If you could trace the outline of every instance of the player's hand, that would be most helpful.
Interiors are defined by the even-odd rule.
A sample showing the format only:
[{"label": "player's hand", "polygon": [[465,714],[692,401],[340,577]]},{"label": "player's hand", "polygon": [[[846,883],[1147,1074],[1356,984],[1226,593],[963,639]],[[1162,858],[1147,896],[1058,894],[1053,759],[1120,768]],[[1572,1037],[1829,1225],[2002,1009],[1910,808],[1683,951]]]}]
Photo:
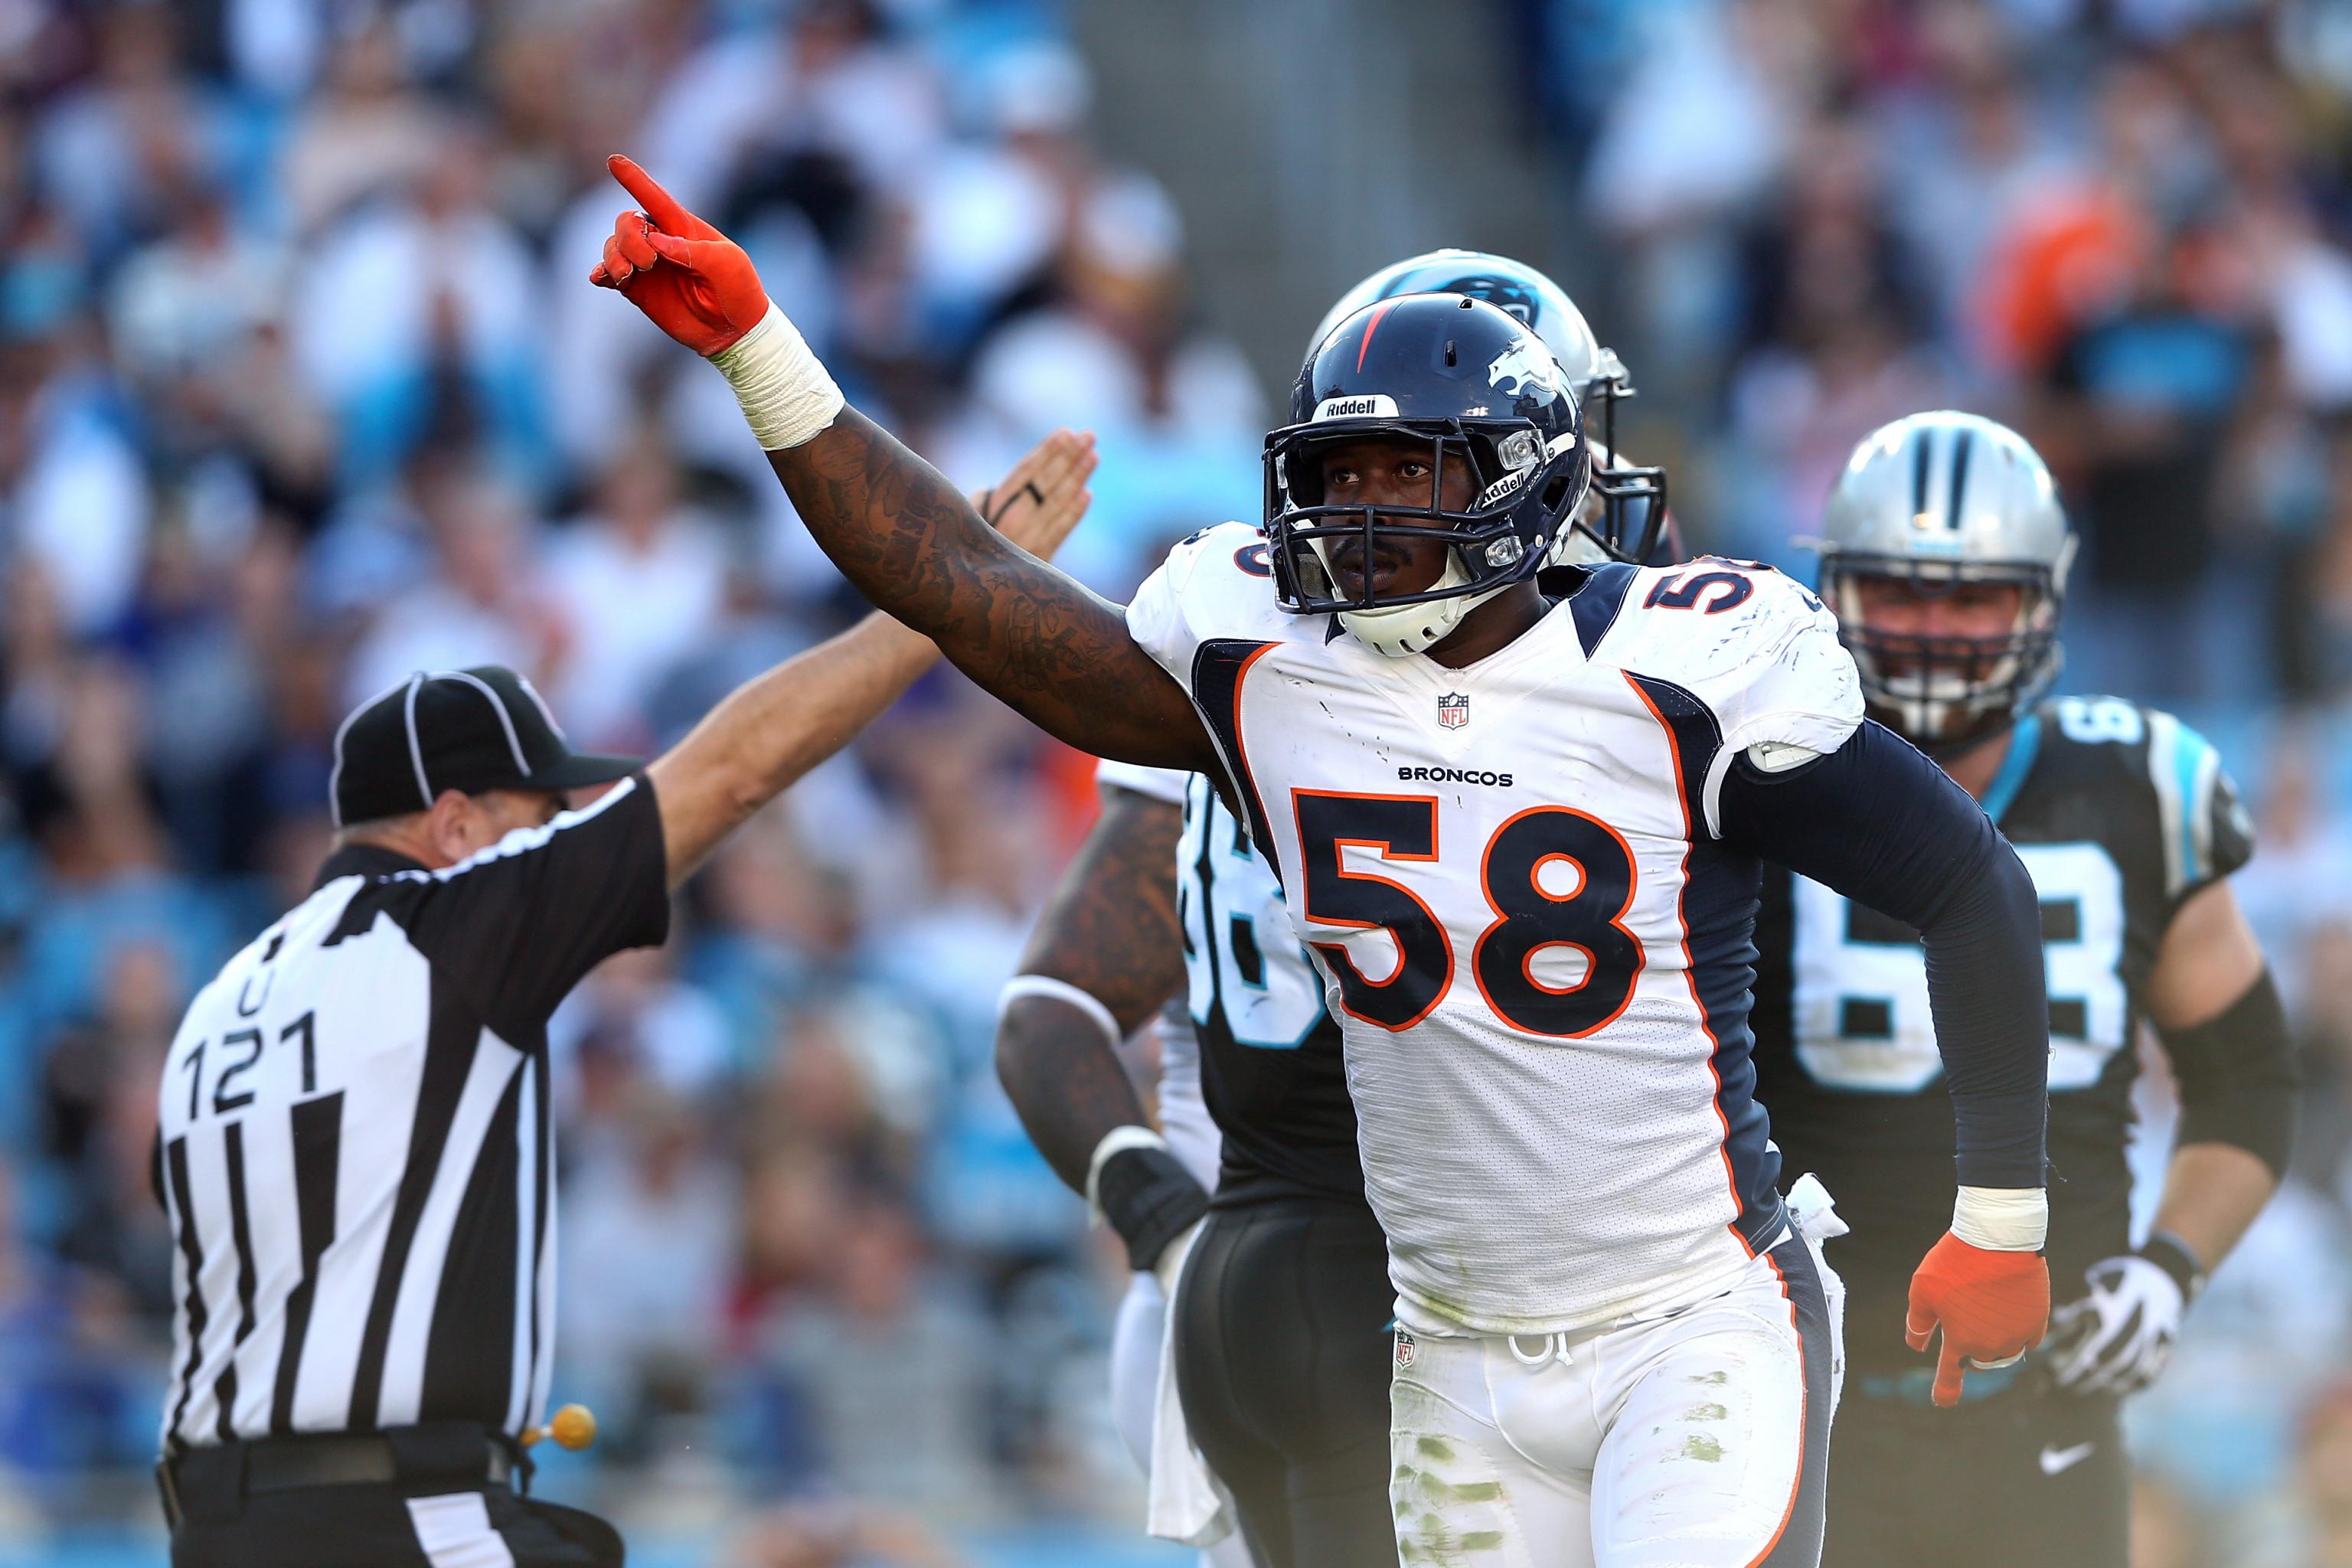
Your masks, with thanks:
[{"label": "player's hand", "polygon": [[2053,1321],[2053,1378],[2059,1387],[2086,1394],[2128,1395],[2152,1384],[2168,1363],[2188,1305],[2182,1288],[2168,1271],[2144,1257],[2126,1255],[2103,1260],[2085,1272],[2091,1293],[2060,1310]]},{"label": "player's hand", "polygon": [[1089,508],[1092,497],[1085,485],[1098,463],[1093,434],[1060,429],[1051,434],[1020,459],[997,485],[971,494],[975,510],[1011,542],[1042,559],[1050,560]]},{"label": "player's hand", "polygon": [[610,156],[607,169],[638,203],[640,210],[621,213],[589,281],[618,290],[672,338],[708,358],[723,352],[756,326],[771,308],[768,297],[747,254],[716,228],[687,211],[653,178],[625,155]]},{"label": "player's hand", "polygon": [[1932,1394],[1936,1405],[1957,1405],[1963,1385],[1963,1362],[1984,1370],[2012,1363],[2041,1341],[2049,1324],[2050,1295],[2047,1264],[2039,1253],[1977,1247],[1948,1232],[1931,1249],[1914,1274],[1909,1289],[1906,1331],[1910,1349],[1924,1352],[1938,1328],[1942,1336]]}]

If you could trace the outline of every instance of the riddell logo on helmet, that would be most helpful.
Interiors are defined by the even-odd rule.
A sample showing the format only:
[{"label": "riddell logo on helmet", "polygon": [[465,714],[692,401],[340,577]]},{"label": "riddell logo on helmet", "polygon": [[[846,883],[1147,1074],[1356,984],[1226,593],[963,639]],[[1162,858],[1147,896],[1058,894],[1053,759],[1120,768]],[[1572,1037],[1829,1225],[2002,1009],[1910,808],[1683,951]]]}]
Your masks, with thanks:
[{"label": "riddell logo on helmet", "polygon": [[1353,396],[1336,396],[1324,399],[1318,406],[1314,418],[1318,420],[1355,417],[1394,417],[1399,413],[1394,399],[1387,395],[1365,395]]},{"label": "riddell logo on helmet", "polygon": [[1482,510],[1511,496],[1523,487],[1533,471],[1533,468],[1525,468],[1505,475],[1479,494],[1473,503],[1475,508]]}]

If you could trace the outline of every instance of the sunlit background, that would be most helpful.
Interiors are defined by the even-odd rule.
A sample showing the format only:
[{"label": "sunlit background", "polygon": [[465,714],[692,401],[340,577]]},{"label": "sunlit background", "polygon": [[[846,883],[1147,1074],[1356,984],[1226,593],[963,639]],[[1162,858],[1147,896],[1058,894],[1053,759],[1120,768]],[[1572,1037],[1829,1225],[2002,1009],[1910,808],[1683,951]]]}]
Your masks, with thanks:
[{"label": "sunlit background", "polygon": [[[2068,611],[2069,684],[2172,706],[2212,738],[2256,805],[2263,847],[2239,883],[2309,1053],[2299,1173],[2194,1312],[2173,1372],[2129,1412],[2142,1468],[2134,1568],[2338,1568],[2352,1562],[2352,5],[2179,0],[0,0],[0,1564],[157,1562],[152,1461],[168,1315],[167,1237],[145,1181],[159,1060],[192,985],[302,891],[323,850],[329,738],[345,707],[413,668],[501,660],[531,675],[583,747],[659,749],[734,682],[843,624],[857,608],[793,518],[719,380],[584,278],[620,205],[601,159],[625,148],[734,236],[856,400],[974,486],[1057,424],[1100,433],[1097,508],[1065,559],[1121,597],[1178,535],[1258,508],[1257,447],[1326,305],[1372,266],[1444,243],[1507,250],[1558,276],[1641,385],[1622,445],[1667,467],[1691,542],[1810,572],[1798,543],[1848,446],[1891,416],[1952,404],[2016,422],[2050,457],[2087,542]],[[587,1456],[541,1454],[541,1491],[609,1512],[643,1563],[818,1568],[852,1518],[883,1563],[1177,1564],[1139,1539],[1140,1486],[1108,1420],[1103,1355],[1121,1263],[1026,1144],[989,1068],[996,989],[1091,806],[1088,765],[944,675],[739,837],[688,892],[668,949],[611,961],[557,1017],[564,1221],[558,1397],[593,1405],[604,1436]]]}]

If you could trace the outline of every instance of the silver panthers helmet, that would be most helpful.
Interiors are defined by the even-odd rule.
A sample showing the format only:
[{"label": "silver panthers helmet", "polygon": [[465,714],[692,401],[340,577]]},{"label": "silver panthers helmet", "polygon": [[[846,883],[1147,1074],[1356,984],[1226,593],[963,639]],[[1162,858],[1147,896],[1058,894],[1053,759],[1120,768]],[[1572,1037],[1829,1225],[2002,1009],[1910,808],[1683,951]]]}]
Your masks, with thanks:
[{"label": "silver panthers helmet", "polygon": [[[2076,542],[2045,463],[2018,433],[1981,416],[1947,410],[1910,416],[1884,426],[1859,443],[1832,491],[1817,546],[1822,555],[1821,591],[1839,617],[1842,639],[1856,661],[1864,699],[1875,716],[1922,748],[1948,752],[2003,729],[2046,690],[2063,662],[2057,625]],[[1864,616],[1859,585],[1872,578],[1901,580],[1928,596],[1970,583],[2013,583],[2021,589],[2015,623],[1999,637],[1927,637],[1872,628]]]},{"label": "silver panthers helmet", "polygon": [[1618,402],[1637,395],[1629,373],[1614,353],[1601,343],[1583,314],[1555,281],[1535,268],[1494,253],[1447,247],[1400,260],[1366,277],[1341,296],[1317,328],[1309,346],[1310,356],[1342,321],[1372,303],[1414,292],[1456,293],[1496,305],[1536,335],[1552,355],[1579,404],[1593,457],[1591,488],[1573,519],[1556,534],[1548,564],[1591,564],[1613,559],[1645,564],[1670,527],[1664,469],[1627,464],[1615,450],[1614,415]]}]

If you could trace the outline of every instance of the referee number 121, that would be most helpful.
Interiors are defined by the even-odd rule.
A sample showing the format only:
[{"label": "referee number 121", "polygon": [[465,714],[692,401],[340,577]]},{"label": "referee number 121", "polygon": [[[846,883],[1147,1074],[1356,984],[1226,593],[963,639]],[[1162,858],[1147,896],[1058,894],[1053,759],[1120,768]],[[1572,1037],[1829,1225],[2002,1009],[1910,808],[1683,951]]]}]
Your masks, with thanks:
[{"label": "referee number 121", "polygon": [[[215,1085],[211,1107],[215,1113],[227,1113],[251,1103],[256,1096],[251,1089],[233,1089],[236,1082],[260,1061],[266,1039],[261,1029],[248,1027],[226,1032],[219,1040],[223,1065]],[[299,1041],[301,1066],[301,1093],[310,1094],[316,1090],[315,1014],[308,1011],[277,1032],[279,1044]],[[189,1080],[188,1119],[193,1121],[201,1111],[200,1084],[210,1041],[200,1037],[182,1063]]]}]

